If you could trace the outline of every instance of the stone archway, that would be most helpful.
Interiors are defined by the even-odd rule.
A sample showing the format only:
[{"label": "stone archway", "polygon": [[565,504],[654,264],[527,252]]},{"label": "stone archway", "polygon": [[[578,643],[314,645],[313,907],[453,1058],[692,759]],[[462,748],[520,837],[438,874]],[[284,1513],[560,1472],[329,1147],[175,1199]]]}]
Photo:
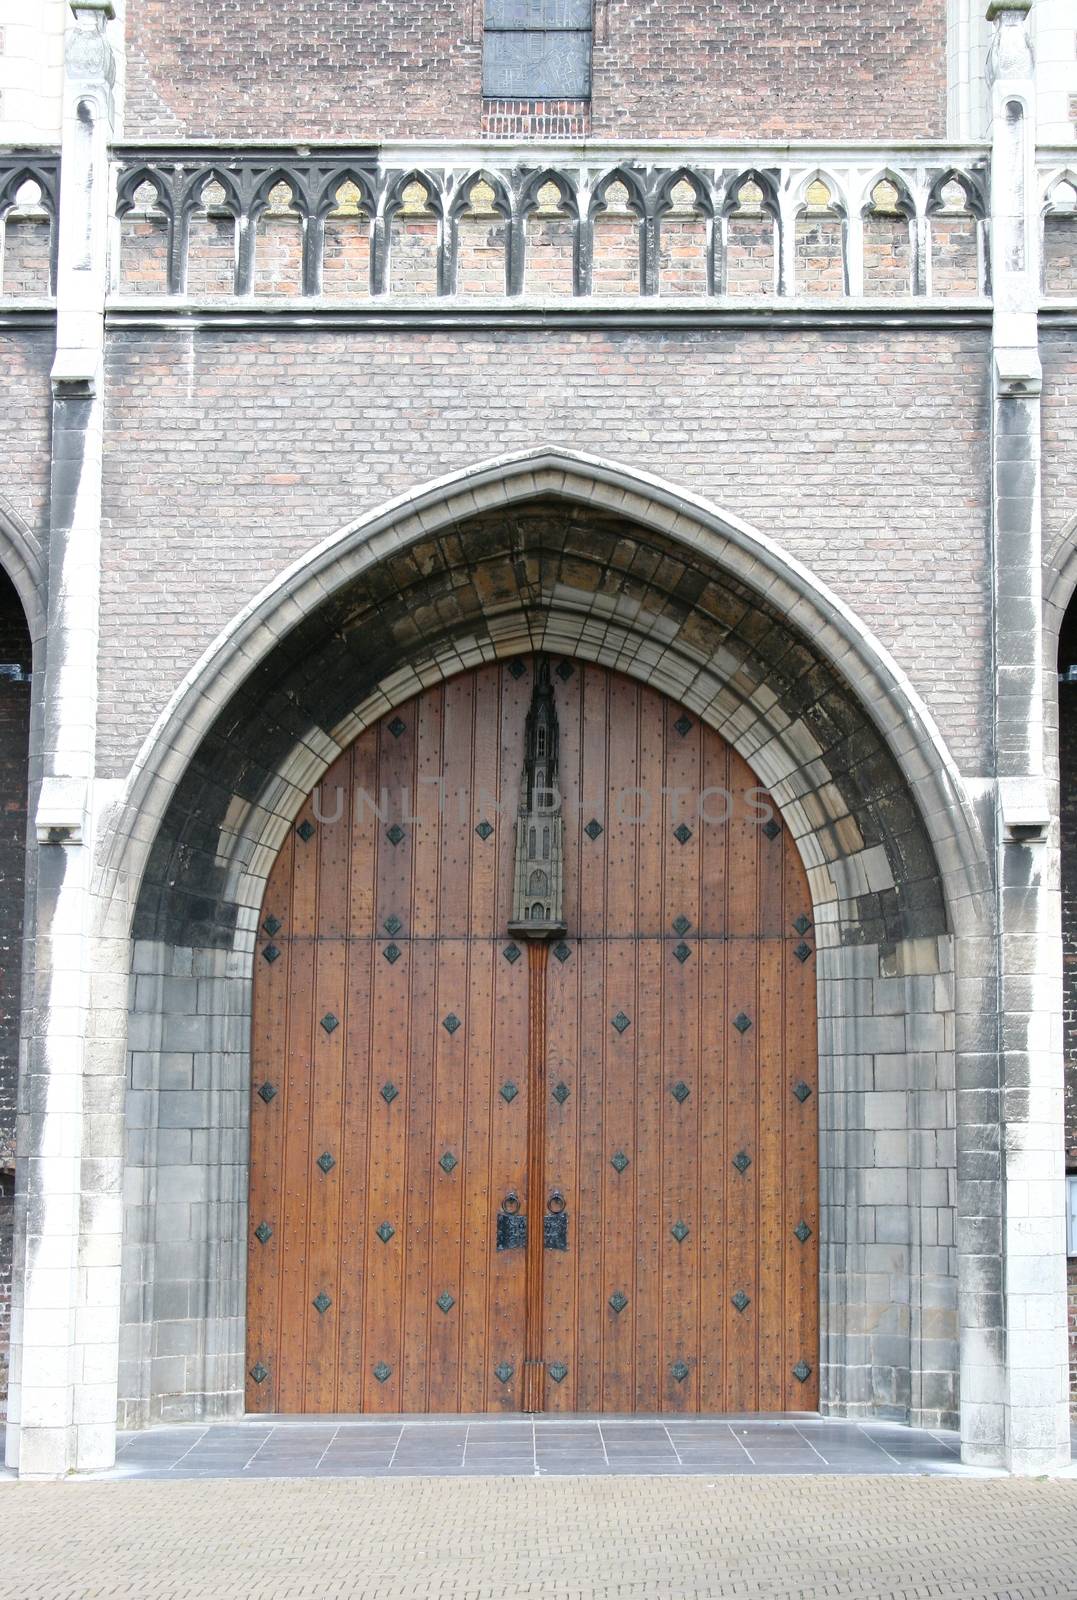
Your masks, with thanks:
[{"label": "stone archway", "polygon": [[[907,681],[846,608],[753,530],[647,477],[558,452],[539,451],[463,474],[387,507],[328,542],[254,602],[187,680],[141,755],[104,883],[117,934],[132,908],[139,990],[131,1020],[130,1165],[143,1195],[130,1235],[142,1286],[137,1316],[126,1327],[129,1419],[233,1411],[242,1403],[248,976],[265,876],[308,791],[356,734],[423,686],[481,662],[543,650],[602,663],[672,695],[734,746],[770,788],[807,867],[819,944],[823,1409],[953,1422],[958,1394],[958,1288],[955,1267],[954,1052],[963,1018],[955,1003],[953,933],[984,934],[981,842],[951,761]],[[198,1307],[168,1338],[187,1344],[182,1367],[156,1368],[170,1305]],[[153,1371],[174,1373],[175,1388],[153,1383]],[[169,1174],[169,1146],[187,1163]],[[156,1142],[140,1130],[157,1118]]]}]

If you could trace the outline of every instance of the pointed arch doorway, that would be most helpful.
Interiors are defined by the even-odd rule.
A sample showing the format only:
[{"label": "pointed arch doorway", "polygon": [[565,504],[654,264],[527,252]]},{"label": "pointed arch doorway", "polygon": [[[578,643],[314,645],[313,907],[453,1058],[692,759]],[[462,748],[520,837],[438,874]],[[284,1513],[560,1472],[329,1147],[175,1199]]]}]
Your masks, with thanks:
[{"label": "pointed arch doorway", "polygon": [[525,743],[539,660],[523,658],[479,668],[429,689],[363,732],[306,802],[269,876],[261,917],[253,996],[246,1401],[250,1412],[662,1412],[811,1409],[818,1405],[818,1166],[814,935],[809,887],[797,849],[745,762],[715,732],[656,691],[596,665],[553,658],[561,811],[561,896],[541,937],[526,937],[513,891],[537,869],[516,851]]}]

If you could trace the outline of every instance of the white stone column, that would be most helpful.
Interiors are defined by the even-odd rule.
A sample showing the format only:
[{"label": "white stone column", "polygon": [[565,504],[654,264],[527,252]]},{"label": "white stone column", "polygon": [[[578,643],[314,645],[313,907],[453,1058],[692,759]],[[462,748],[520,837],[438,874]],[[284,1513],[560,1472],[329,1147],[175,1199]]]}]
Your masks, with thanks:
[{"label": "white stone column", "polygon": [[116,1003],[115,980],[94,971],[90,884],[93,835],[103,425],[102,362],[114,66],[107,30],[113,14],[110,0],[72,0],[65,41],[50,524],[48,647],[42,703],[42,784],[35,824],[38,852],[37,893],[27,946],[32,977],[23,1021],[24,1049],[19,1098],[16,1262],[7,1461],[24,1476],[51,1476],[109,1465],[114,1457],[121,1228],[119,1169],[122,1081],[101,1073],[93,1051],[96,1008]]},{"label": "white stone column", "polygon": [[8,144],[55,145],[60,139],[62,104],[64,23],[66,8],[64,0],[0,0],[0,30],[3,36],[3,47],[0,51],[0,142]]},{"label": "white stone column", "polygon": [[988,94],[985,77],[985,66],[991,31],[984,14],[982,0],[947,0],[947,137],[953,140],[980,140],[986,137],[989,119]]},{"label": "white stone column", "polygon": [[1036,73],[1038,139],[1040,143],[1074,145],[1077,157],[1077,13],[1072,0],[1036,0],[1032,15]]},{"label": "white stone column", "polygon": [[958,1093],[958,1186],[962,1329],[961,1402],[964,1459],[1021,1473],[1041,1473],[1069,1460],[1063,1192],[1060,905],[1049,876],[1043,723],[1041,548],[1040,389],[1037,320],[1040,277],[1039,223],[1035,175],[1036,85],[1027,15],[1033,0],[994,0],[987,11],[996,28],[987,65],[992,117],[991,256],[994,293],[992,463],[996,772],[996,893],[998,1012],[994,1051],[985,1036],[979,1079]]}]

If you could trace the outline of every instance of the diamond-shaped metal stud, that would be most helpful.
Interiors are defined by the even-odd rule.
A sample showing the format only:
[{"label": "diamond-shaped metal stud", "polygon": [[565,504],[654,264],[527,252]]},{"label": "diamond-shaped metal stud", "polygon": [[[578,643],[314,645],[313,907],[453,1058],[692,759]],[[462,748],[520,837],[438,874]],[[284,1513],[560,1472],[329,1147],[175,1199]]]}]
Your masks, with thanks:
[{"label": "diamond-shaped metal stud", "polygon": [[692,836],[692,831],[683,821],[674,831],[674,837],[684,846]]},{"label": "diamond-shaped metal stud", "polygon": [[780,824],[773,818],[770,818],[763,826],[763,831],[768,838],[772,840],[781,832]]},{"label": "diamond-shaped metal stud", "polygon": [[392,1374],[392,1369],[387,1363],[380,1361],[373,1368],[373,1374],[379,1383],[385,1383]]},{"label": "diamond-shaped metal stud", "polygon": [[628,1158],[623,1152],[617,1151],[611,1158],[611,1164],[615,1169],[619,1173],[623,1172],[630,1163]]},{"label": "diamond-shaped metal stud", "polygon": [[674,948],[673,953],[678,962],[682,964],[691,956],[691,948],[686,944],[681,942]]},{"label": "diamond-shaped metal stud", "polygon": [[505,1384],[513,1377],[514,1369],[510,1363],[502,1361],[497,1364],[494,1369],[495,1375],[501,1383]]},{"label": "diamond-shaped metal stud", "polygon": [[549,1366],[548,1371],[550,1378],[555,1382],[560,1384],[568,1374],[568,1366],[562,1362],[555,1362]]},{"label": "diamond-shaped metal stud", "polygon": [[677,916],[673,921],[672,926],[674,932],[682,936],[686,934],[691,926],[690,920],[682,914]]},{"label": "diamond-shaped metal stud", "polygon": [[792,925],[795,931],[802,935],[806,934],[811,926],[811,922],[809,918],[802,913],[793,920]]},{"label": "diamond-shaped metal stud", "polygon": [[682,714],[673,724],[676,731],[684,738],[691,729],[693,725],[690,719],[686,715]]},{"label": "diamond-shaped metal stud", "polygon": [[602,824],[597,819],[593,817],[584,828],[584,830],[592,841],[595,841],[604,831]]},{"label": "diamond-shaped metal stud", "polygon": [[623,1011],[620,1011],[611,1019],[612,1025],[619,1034],[623,1034],[630,1025],[630,1020]]},{"label": "diamond-shaped metal stud", "polygon": [[324,1314],[326,1310],[330,1307],[332,1303],[331,1299],[324,1291],[320,1291],[314,1299],[312,1303],[314,1307],[320,1314]]},{"label": "diamond-shaped metal stud", "polygon": [[398,1096],[399,1092],[395,1085],[390,1081],[384,1084],[379,1091],[383,1099],[387,1105],[392,1103]]},{"label": "diamond-shaped metal stud", "polygon": [[671,1365],[670,1371],[672,1376],[678,1383],[682,1382],[688,1377],[690,1369],[685,1362],[678,1360]]},{"label": "diamond-shaped metal stud", "polygon": [[395,823],[386,829],[386,836],[389,842],[395,847],[402,841],[405,836],[404,830],[399,824]]},{"label": "diamond-shaped metal stud", "polygon": [[260,1360],[250,1370],[250,1375],[256,1384],[262,1384],[269,1375],[269,1371]]},{"label": "diamond-shaped metal stud", "polygon": [[446,1174],[451,1173],[458,1164],[457,1158],[450,1152],[446,1151],[439,1159],[439,1165]]},{"label": "diamond-shaped metal stud", "polygon": [[689,1225],[679,1220],[672,1225],[670,1230],[672,1235],[678,1243],[682,1242],[689,1232]]},{"label": "diamond-shaped metal stud", "polygon": [[399,947],[394,943],[390,943],[382,952],[385,959],[392,965],[399,959],[402,953]]},{"label": "diamond-shaped metal stud", "polygon": [[506,1081],[501,1087],[499,1092],[507,1104],[514,1100],[519,1092],[517,1085],[511,1081]]},{"label": "diamond-shaped metal stud", "polygon": [[513,943],[507,946],[502,953],[511,966],[520,958],[521,950]]},{"label": "diamond-shaped metal stud", "polygon": [[327,1034],[331,1035],[339,1025],[339,1020],[333,1013],[327,1013],[321,1020],[321,1026]]},{"label": "diamond-shaped metal stud", "polygon": [[562,660],[556,669],[557,675],[563,682],[567,682],[573,675],[574,669],[572,663],[566,660]]},{"label": "diamond-shaped metal stud", "polygon": [[806,962],[813,953],[811,947],[802,941],[795,947],[793,952],[797,959],[802,963]]},{"label": "diamond-shaped metal stud", "polygon": [[679,1103],[683,1103],[690,1095],[690,1086],[682,1080],[674,1084],[670,1090],[675,1100]]},{"label": "diamond-shaped metal stud", "polygon": [[608,1303],[617,1315],[628,1305],[628,1298],[625,1294],[618,1290],[611,1295]]},{"label": "diamond-shaped metal stud", "polygon": [[560,963],[565,963],[571,955],[571,948],[568,943],[562,940],[557,943],[553,948],[553,954]]},{"label": "diamond-shaped metal stud", "polygon": [[443,1026],[450,1036],[454,1034],[460,1028],[461,1024],[460,1020],[455,1014],[450,1012],[443,1020]]},{"label": "diamond-shaped metal stud", "polygon": [[806,1382],[811,1375],[812,1369],[806,1361],[801,1359],[793,1369],[793,1375],[802,1383]]},{"label": "diamond-shaped metal stud", "polygon": [[266,934],[271,937],[275,936],[280,930],[282,926],[282,922],[275,916],[271,915],[264,920],[263,927]]},{"label": "diamond-shaped metal stud", "polygon": [[810,1086],[805,1082],[801,1080],[796,1083],[793,1088],[793,1092],[799,1102],[804,1103],[811,1096],[812,1090]]},{"label": "diamond-shaped metal stud", "polygon": [[805,1243],[812,1235],[812,1229],[805,1221],[801,1220],[793,1230],[795,1235],[801,1243]]},{"label": "diamond-shaped metal stud", "polygon": [[265,960],[270,964],[274,963],[279,957],[281,953],[280,949],[274,944],[267,945],[262,953]]},{"label": "diamond-shaped metal stud", "polygon": [[317,1159],[317,1164],[324,1174],[328,1174],[336,1164],[333,1156],[327,1151],[321,1154]]},{"label": "diamond-shaped metal stud", "polygon": [[740,1012],[733,1020],[733,1026],[742,1034],[748,1030],[751,1026],[751,1020],[744,1012]]},{"label": "diamond-shaped metal stud", "polygon": [[296,831],[299,837],[305,842],[309,841],[316,831],[314,825],[309,819],[306,819],[296,827]]},{"label": "diamond-shaped metal stud", "polygon": [[741,1150],[733,1157],[733,1164],[741,1173],[745,1172],[751,1164],[751,1158],[745,1151]]},{"label": "diamond-shaped metal stud", "polygon": [[[523,676],[526,670],[523,662],[518,659],[514,659],[509,663],[508,670],[512,677],[517,680]],[[509,1370],[511,1376],[511,1367]]]},{"label": "diamond-shaped metal stud", "polygon": [[476,834],[484,841],[494,832],[493,826],[486,820],[484,819],[477,824],[475,830]]},{"label": "diamond-shaped metal stud", "polygon": [[402,926],[401,919],[392,913],[383,923],[384,930],[391,937],[396,935],[400,930]]},{"label": "diamond-shaped metal stud", "polygon": [[447,1291],[443,1291],[436,1299],[436,1303],[440,1310],[445,1314],[449,1312],[455,1303],[454,1297]]},{"label": "diamond-shaped metal stud", "polygon": [[738,1290],[731,1298],[733,1306],[740,1312],[744,1311],[750,1303],[750,1297],[742,1290]]},{"label": "diamond-shaped metal stud", "polygon": [[275,1098],[278,1091],[272,1083],[265,1081],[259,1088],[257,1092],[259,1096],[267,1105]]},{"label": "diamond-shaped metal stud", "polygon": [[560,1104],[564,1104],[570,1093],[568,1086],[563,1082],[559,1082],[552,1091],[553,1098]]},{"label": "diamond-shaped metal stud", "polygon": [[388,1243],[390,1239],[394,1236],[395,1230],[391,1224],[386,1221],[379,1225],[376,1231],[377,1235],[383,1243]]},{"label": "diamond-shaped metal stud", "polygon": [[271,1226],[266,1221],[262,1221],[254,1231],[256,1237],[262,1245],[266,1244],[272,1236],[273,1230]]},{"label": "diamond-shaped metal stud", "polygon": [[406,729],[406,725],[400,717],[396,716],[388,723],[388,728],[393,737],[398,739]]}]

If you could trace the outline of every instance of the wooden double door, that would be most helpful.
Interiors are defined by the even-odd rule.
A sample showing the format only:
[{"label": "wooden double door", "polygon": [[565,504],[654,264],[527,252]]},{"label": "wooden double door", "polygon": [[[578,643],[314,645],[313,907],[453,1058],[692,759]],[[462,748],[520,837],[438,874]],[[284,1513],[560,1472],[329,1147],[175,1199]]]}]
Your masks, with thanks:
[{"label": "wooden double door", "polygon": [[596,666],[554,658],[564,845],[564,936],[533,942],[508,935],[524,728],[537,664],[531,658],[481,668],[424,692],[360,735],[305,805],[272,870],[261,914],[253,996],[247,1409],[254,1412],[710,1412],[815,1408],[818,1398],[818,1170],[814,930],[806,876],[795,845],[747,765],[718,735],[659,693]]}]

